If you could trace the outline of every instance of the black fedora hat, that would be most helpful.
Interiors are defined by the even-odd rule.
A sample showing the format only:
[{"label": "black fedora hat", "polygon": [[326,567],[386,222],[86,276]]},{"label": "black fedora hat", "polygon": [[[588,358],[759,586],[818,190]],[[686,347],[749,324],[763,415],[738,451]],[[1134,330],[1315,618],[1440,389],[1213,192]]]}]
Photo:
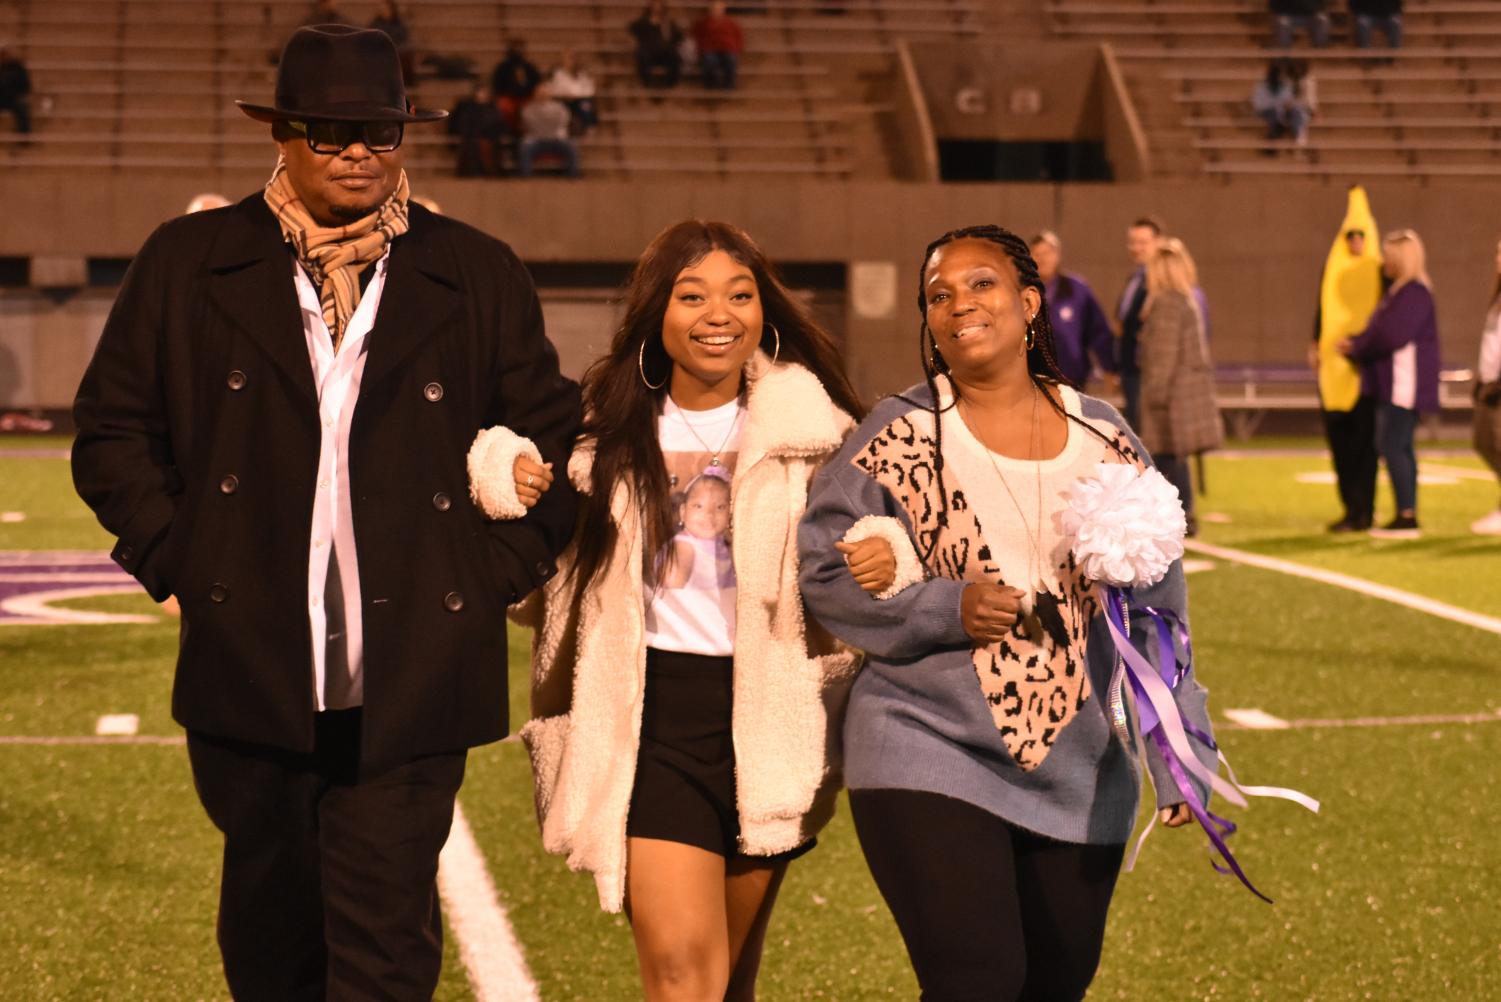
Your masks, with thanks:
[{"label": "black fedora hat", "polygon": [[445,118],[448,112],[440,110],[409,109],[397,49],[383,31],[340,25],[322,25],[299,28],[286,43],[279,65],[273,107],[236,101],[242,112],[259,121],[298,120],[429,122]]}]

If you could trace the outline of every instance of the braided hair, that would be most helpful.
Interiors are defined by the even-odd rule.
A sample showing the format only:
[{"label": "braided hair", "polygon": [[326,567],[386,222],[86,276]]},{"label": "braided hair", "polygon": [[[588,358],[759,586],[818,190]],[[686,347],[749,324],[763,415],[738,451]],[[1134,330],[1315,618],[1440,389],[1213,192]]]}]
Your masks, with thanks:
[{"label": "braided hair", "polygon": [[[1067,421],[1074,421],[1100,439],[1124,458],[1128,458],[1116,442],[1089,423],[1071,414],[1048,390],[1048,386],[1075,385],[1061,372],[1054,350],[1054,338],[1044,283],[1040,278],[1028,244],[1023,238],[1001,226],[986,224],[951,230],[928,244],[920,264],[917,303],[922,319],[919,336],[922,369],[932,402],[931,408],[934,424],[933,467],[939,494],[938,531],[933,532],[922,560],[927,561],[936,547],[941,529],[948,525],[948,495],[943,486],[942,412],[957,405],[960,397],[959,384],[949,379],[954,398],[947,408],[941,405],[937,383],[938,375],[948,376],[948,367],[937,351],[936,339],[927,322],[926,276],[928,263],[935,251],[958,240],[977,239],[995,244],[1005,251],[1014,268],[1020,289],[1033,288],[1039,296],[1039,308],[1028,326],[1027,368],[1033,384],[1052,408]],[[903,397],[909,403],[918,403]]]}]

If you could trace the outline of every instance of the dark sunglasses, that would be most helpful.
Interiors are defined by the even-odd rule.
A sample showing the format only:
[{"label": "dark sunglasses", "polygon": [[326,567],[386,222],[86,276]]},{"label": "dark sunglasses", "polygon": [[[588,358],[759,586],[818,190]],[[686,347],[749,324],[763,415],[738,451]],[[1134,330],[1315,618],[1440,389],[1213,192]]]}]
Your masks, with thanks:
[{"label": "dark sunglasses", "polygon": [[317,154],[327,155],[340,153],[349,146],[359,142],[372,152],[380,153],[393,151],[401,145],[404,132],[404,123],[383,121],[376,122],[304,121],[289,120],[287,124],[306,138],[309,148]]}]

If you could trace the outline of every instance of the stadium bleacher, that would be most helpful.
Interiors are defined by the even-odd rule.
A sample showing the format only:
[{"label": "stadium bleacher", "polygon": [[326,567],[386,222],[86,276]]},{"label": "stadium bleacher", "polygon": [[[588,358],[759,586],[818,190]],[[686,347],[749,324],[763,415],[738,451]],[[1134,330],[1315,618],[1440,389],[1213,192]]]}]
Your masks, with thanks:
[{"label": "stadium bleacher", "polygon": [[[1114,44],[1146,126],[1157,170],[1168,174],[1266,175],[1321,177],[1367,175],[1416,177],[1487,176],[1501,147],[1496,129],[1501,103],[1501,8],[1473,0],[1411,0],[1404,7],[1404,48],[1355,49],[1342,4],[1331,4],[1334,26],[1331,46],[1315,50],[1302,39],[1290,50],[1270,48],[1270,16],[1260,0],[1209,0],[1197,4],[1156,0],[1048,0],[1049,28],[1059,37],[1109,40]],[[1268,144],[1262,137],[1263,125],[1249,108],[1249,92],[1270,58],[1285,53],[1310,62],[1317,82],[1320,109],[1306,145]]]},{"label": "stadium bleacher", "polygon": [[[583,141],[585,170],[592,176],[630,177],[669,174],[732,177],[758,174],[827,177],[888,174],[877,119],[886,109],[864,77],[884,64],[898,37],[978,33],[981,5],[974,0],[858,0],[836,17],[818,13],[829,5],[795,0],[741,15],[749,41],[739,91],[705,91],[690,77],[674,90],[649,92],[635,84],[626,24],[641,6],[633,0],[490,3],[470,0],[410,4],[408,19],[419,50],[470,59],[476,72],[485,76],[511,37],[525,38],[533,61],[544,67],[568,46],[592,63],[600,81],[601,126]],[[270,57],[309,9],[304,0],[269,0],[237,7],[175,0],[23,0],[0,13],[0,33],[10,37],[33,71],[38,128],[30,138],[0,132],[0,156],[18,169],[105,168],[191,169],[259,166],[266,132],[237,113],[231,99],[269,93],[275,72]],[[448,140],[437,131],[412,132],[408,154],[413,165],[442,168],[453,162]],[[466,89],[465,81],[423,78],[414,87],[416,101],[426,106],[447,108]],[[359,23],[373,12],[373,4],[351,3],[340,11]]]}]

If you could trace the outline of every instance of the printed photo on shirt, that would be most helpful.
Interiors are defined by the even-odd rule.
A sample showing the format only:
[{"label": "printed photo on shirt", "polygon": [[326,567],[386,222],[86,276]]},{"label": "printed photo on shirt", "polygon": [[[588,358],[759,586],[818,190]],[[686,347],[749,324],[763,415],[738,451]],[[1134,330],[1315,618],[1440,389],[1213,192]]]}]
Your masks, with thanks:
[{"label": "printed photo on shirt", "polygon": [[671,498],[677,530],[662,556],[660,586],[664,589],[687,589],[716,595],[736,585],[731,558],[731,479],[734,455],[721,456],[719,466],[712,463],[713,457],[703,452],[664,452],[673,492]]}]

